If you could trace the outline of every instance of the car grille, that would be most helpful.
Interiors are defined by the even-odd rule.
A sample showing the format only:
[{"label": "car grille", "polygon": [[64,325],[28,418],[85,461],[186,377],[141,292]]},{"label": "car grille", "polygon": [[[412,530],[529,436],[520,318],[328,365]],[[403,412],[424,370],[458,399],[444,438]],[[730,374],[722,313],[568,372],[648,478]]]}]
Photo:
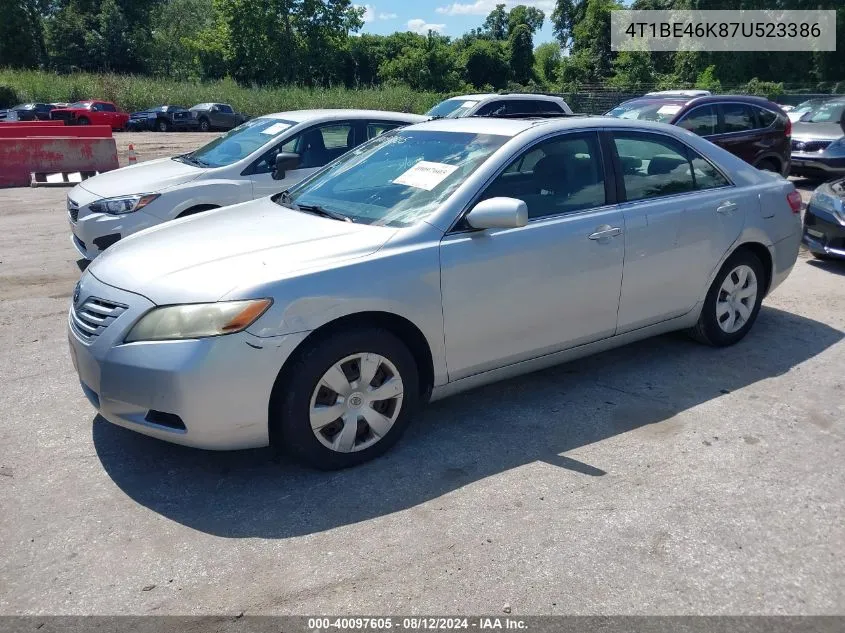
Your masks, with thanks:
[{"label": "car grille", "polygon": [[792,151],[806,152],[809,153],[821,151],[827,148],[832,142],[831,140],[827,140],[801,141],[793,139],[792,142]]},{"label": "car grille", "polygon": [[111,302],[95,297],[89,297],[79,305],[73,305],[71,309],[71,325],[75,333],[84,340],[90,342],[96,338],[121,314],[126,310],[127,306]]},{"label": "car grille", "polygon": [[70,218],[73,223],[78,222],[79,210],[79,206],[76,202],[69,198],[67,200],[67,210]]}]

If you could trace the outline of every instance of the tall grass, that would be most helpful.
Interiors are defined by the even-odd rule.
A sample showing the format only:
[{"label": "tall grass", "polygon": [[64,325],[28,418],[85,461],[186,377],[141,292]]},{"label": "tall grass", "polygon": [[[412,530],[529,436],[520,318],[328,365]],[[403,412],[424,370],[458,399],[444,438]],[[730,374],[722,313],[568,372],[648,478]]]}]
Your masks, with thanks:
[{"label": "tall grass", "polygon": [[0,98],[4,95],[4,85],[16,93],[4,98],[9,101],[16,95],[16,101],[69,102],[89,98],[111,101],[127,111],[141,110],[155,105],[172,104],[188,107],[201,102],[218,102],[229,103],[237,110],[253,116],[280,111],[313,108],[361,108],[423,113],[444,96],[431,92],[417,92],[406,86],[395,86],[359,89],[336,87],[312,89],[298,86],[272,87],[243,87],[229,79],[210,82],[182,82],[161,78],[108,74],[76,73],[65,75],[42,71],[0,69]]}]

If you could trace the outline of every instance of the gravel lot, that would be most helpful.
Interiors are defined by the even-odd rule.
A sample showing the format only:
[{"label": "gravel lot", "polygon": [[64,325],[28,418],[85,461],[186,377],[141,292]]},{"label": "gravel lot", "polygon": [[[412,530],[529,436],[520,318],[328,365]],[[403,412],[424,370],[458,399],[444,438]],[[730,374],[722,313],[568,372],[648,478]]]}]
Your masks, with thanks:
[{"label": "gravel lot", "polygon": [[[273,457],[269,450],[213,454],[165,444],[99,421],[82,394],[67,352],[65,322],[68,300],[79,272],[63,206],[67,189],[0,189],[0,544],[0,614],[135,614],[500,613],[507,603],[515,614],[842,614],[845,610],[845,396],[845,265],[816,263],[803,253],[789,280],[766,301],[754,330],[741,344],[725,350],[708,350],[679,335],[665,336],[435,403],[422,414],[400,445],[386,457],[350,471],[314,473]],[[205,141],[202,134],[117,134],[121,155],[132,141],[140,161],[184,151]]]}]

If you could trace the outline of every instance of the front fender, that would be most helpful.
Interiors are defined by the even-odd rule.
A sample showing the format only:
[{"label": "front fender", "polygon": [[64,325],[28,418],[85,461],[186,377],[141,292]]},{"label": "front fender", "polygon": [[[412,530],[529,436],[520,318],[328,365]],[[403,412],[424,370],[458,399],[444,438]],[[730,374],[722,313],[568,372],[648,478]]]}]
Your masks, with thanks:
[{"label": "front fender", "polygon": [[198,179],[173,188],[164,192],[162,197],[167,196],[173,200],[168,204],[148,211],[163,220],[175,219],[183,212],[193,207],[201,205],[210,205],[221,207],[248,201],[252,199],[252,183],[248,179],[244,180],[216,179],[212,180]]}]

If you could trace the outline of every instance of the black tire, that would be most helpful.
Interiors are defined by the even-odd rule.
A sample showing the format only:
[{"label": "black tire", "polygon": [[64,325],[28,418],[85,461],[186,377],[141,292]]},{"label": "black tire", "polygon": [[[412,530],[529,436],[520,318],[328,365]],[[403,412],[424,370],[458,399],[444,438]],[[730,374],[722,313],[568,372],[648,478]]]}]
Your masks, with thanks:
[{"label": "black tire", "polygon": [[811,251],[811,255],[815,258],[819,260],[825,261],[829,261],[833,259],[832,257],[824,253],[812,252]]},{"label": "black tire", "polygon": [[[765,292],[767,280],[765,269],[759,258],[749,250],[739,250],[728,259],[716,276],[706,296],[698,322],[689,332],[694,339],[704,344],[716,347],[722,347],[732,345],[743,339],[753,325],[758,315]],[[749,317],[740,329],[731,333],[726,332],[718,323],[716,312],[716,303],[721,293],[721,289],[725,279],[740,265],[746,265],[752,269],[757,281],[757,295]]]},{"label": "black tire", "polygon": [[775,161],[771,159],[765,159],[758,163],[756,168],[763,171],[767,171],[780,174],[781,171]]},{"label": "black tire", "polygon": [[203,117],[199,119],[199,130],[202,132],[206,132],[210,131],[210,123],[208,119],[204,117]]},{"label": "black tire", "polygon": [[162,132],[168,132],[170,128],[169,124],[167,120],[162,118],[158,118],[156,122],[156,127],[157,131]]},{"label": "black tire", "polygon": [[80,125],[87,126],[85,125],[90,125],[90,120],[86,117],[81,117],[77,119],[77,124]]},{"label": "black tire", "polygon": [[[321,470],[334,470],[350,467],[378,457],[394,445],[406,429],[418,404],[419,394],[418,370],[413,356],[403,342],[388,330],[373,328],[357,328],[333,333],[316,340],[294,358],[277,380],[270,403],[270,434],[273,445],[302,463]],[[312,395],[323,375],[337,362],[351,355],[367,352],[380,355],[394,365],[402,380],[403,392],[400,410],[392,426],[385,435],[367,448],[351,452],[338,452],[324,445],[312,431],[309,414]]]}]

